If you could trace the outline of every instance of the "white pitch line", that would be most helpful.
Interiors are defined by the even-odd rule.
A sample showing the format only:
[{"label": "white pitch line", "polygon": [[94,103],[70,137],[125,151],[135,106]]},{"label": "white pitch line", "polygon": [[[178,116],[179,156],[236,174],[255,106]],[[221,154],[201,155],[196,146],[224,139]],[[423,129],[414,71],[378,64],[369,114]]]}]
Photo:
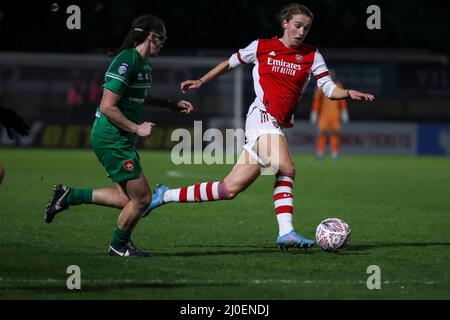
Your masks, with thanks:
[{"label": "white pitch line", "polygon": [[181,172],[172,170],[171,171],[167,171],[165,174],[170,177],[179,178],[184,178],[185,176],[185,174]]},{"label": "white pitch line", "polygon": [[[366,284],[366,281],[338,280],[335,281],[319,279],[309,280],[281,279],[259,279],[234,281],[227,281],[219,282],[221,281],[207,279],[203,280],[197,280],[181,279],[170,281],[158,279],[154,279],[142,281],[131,279],[81,279],[83,284],[96,284],[111,283],[118,284],[122,283],[137,284],[194,284],[198,285],[205,284],[221,284],[225,283],[236,284],[254,284],[258,285],[273,284],[291,284],[295,285],[308,284],[337,284],[335,283],[344,284]],[[51,284],[66,283],[66,279],[24,279],[0,278],[0,283],[10,284],[21,283],[31,284],[35,283],[40,284]],[[416,284],[427,285],[442,284],[442,282],[431,281],[427,280],[385,280],[380,282],[385,285],[406,284]]]}]

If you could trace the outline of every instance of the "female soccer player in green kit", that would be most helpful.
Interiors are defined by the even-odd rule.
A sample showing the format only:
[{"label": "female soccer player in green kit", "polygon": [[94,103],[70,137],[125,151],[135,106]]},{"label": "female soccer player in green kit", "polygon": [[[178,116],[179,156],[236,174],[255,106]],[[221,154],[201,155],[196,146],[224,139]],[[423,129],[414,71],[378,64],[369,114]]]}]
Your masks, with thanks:
[{"label": "female soccer player in green kit", "polygon": [[117,55],[111,63],[105,75],[103,96],[97,112],[91,135],[93,149],[98,159],[105,168],[109,176],[116,185],[116,188],[100,189],[84,189],[72,188],[62,185],[56,185],[51,199],[45,210],[45,221],[50,224],[57,213],[67,209],[72,205],[87,204],[94,204],[117,208],[121,209],[116,229],[108,249],[109,255],[118,256],[151,256],[148,252],[140,251],[136,249],[130,239],[131,233],[141,217],[142,213],[151,202],[152,192],[141,168],[139,156],[134,146],[136,137],[148,138],[152,133],[153,122],[140,122],[144,104],[170,108],[188,114],[193,110],[192,104],[184,100],[174,101],[149,94],[152,83],[151,72],[152,68],[149,57],[156,57],[166,40],[166,30],[162,20],[152,15],[144,15],[134,21],[131,29]]}]

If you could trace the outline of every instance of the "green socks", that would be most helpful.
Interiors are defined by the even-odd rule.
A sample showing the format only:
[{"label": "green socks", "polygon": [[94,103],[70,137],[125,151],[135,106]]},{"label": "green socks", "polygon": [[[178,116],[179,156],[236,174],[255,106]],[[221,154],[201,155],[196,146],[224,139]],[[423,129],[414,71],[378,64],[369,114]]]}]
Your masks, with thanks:
[{"label": "green socks", "polygon": [[126,246],[130,240],[131,232],[120,230],[122,229],[117,228],[113,235],[113,238],[111,242],[111,246],[114,248],[122,248]]},{"label": "green socks", "polygon": [[92,204],[93,190],[91,189],[82,189],[70,188],[70,192],[67,197],[67,205],[68,205]]}]

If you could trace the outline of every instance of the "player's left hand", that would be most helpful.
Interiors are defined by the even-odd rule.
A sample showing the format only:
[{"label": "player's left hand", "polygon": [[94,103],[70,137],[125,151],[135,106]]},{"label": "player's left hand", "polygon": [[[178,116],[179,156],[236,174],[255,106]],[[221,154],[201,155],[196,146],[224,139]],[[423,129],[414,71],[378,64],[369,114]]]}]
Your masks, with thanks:
[{"label": "player's left hand", "polygon": [[348,94],[350,98],[354,100],[359,100],[372,101],[376,98],[374,96],[370,94],[364,93],[354,90],[350,89],[352,90],[348,90]]},{"label": "player's left hand", "polygon": [[182,113],[188,114],[192,112],[194,109],[191,103],[187,101],[183,100],[180,100],[176,102],[177,109]]},{"label": "player's left hand", "polygon": [[185,80],[187,81],[183,81],[180,85],[180,88],[184,94],[189,90],[196,89],[200,88],[203,84],[203,81],[201,80]]}]

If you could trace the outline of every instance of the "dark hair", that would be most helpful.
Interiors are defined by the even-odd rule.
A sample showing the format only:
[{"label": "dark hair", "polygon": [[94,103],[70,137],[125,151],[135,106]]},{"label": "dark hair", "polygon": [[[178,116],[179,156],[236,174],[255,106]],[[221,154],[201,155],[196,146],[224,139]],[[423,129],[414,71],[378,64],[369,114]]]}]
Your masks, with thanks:
[{"label": "dark hair", "polygon": [[314,17],[312,13],[306,6],[296,3],[292,3],[283,7],[279,12],[277,16],[278,20],[282,25],[285,20],[290,21],[294,15],[303,14],[309,17],[310,17],[312,21]]},{"label": "dark hair", "polygon": [[165,31],[165,26],[163,21],[159,18],[153,15],[142,15],[133,21],[131,29],[125,39],[120,48],[116,51],[115,55],[126,49],[135,47],[145,41],[148,36],[150,32],[154,32],[163,35]]}]

